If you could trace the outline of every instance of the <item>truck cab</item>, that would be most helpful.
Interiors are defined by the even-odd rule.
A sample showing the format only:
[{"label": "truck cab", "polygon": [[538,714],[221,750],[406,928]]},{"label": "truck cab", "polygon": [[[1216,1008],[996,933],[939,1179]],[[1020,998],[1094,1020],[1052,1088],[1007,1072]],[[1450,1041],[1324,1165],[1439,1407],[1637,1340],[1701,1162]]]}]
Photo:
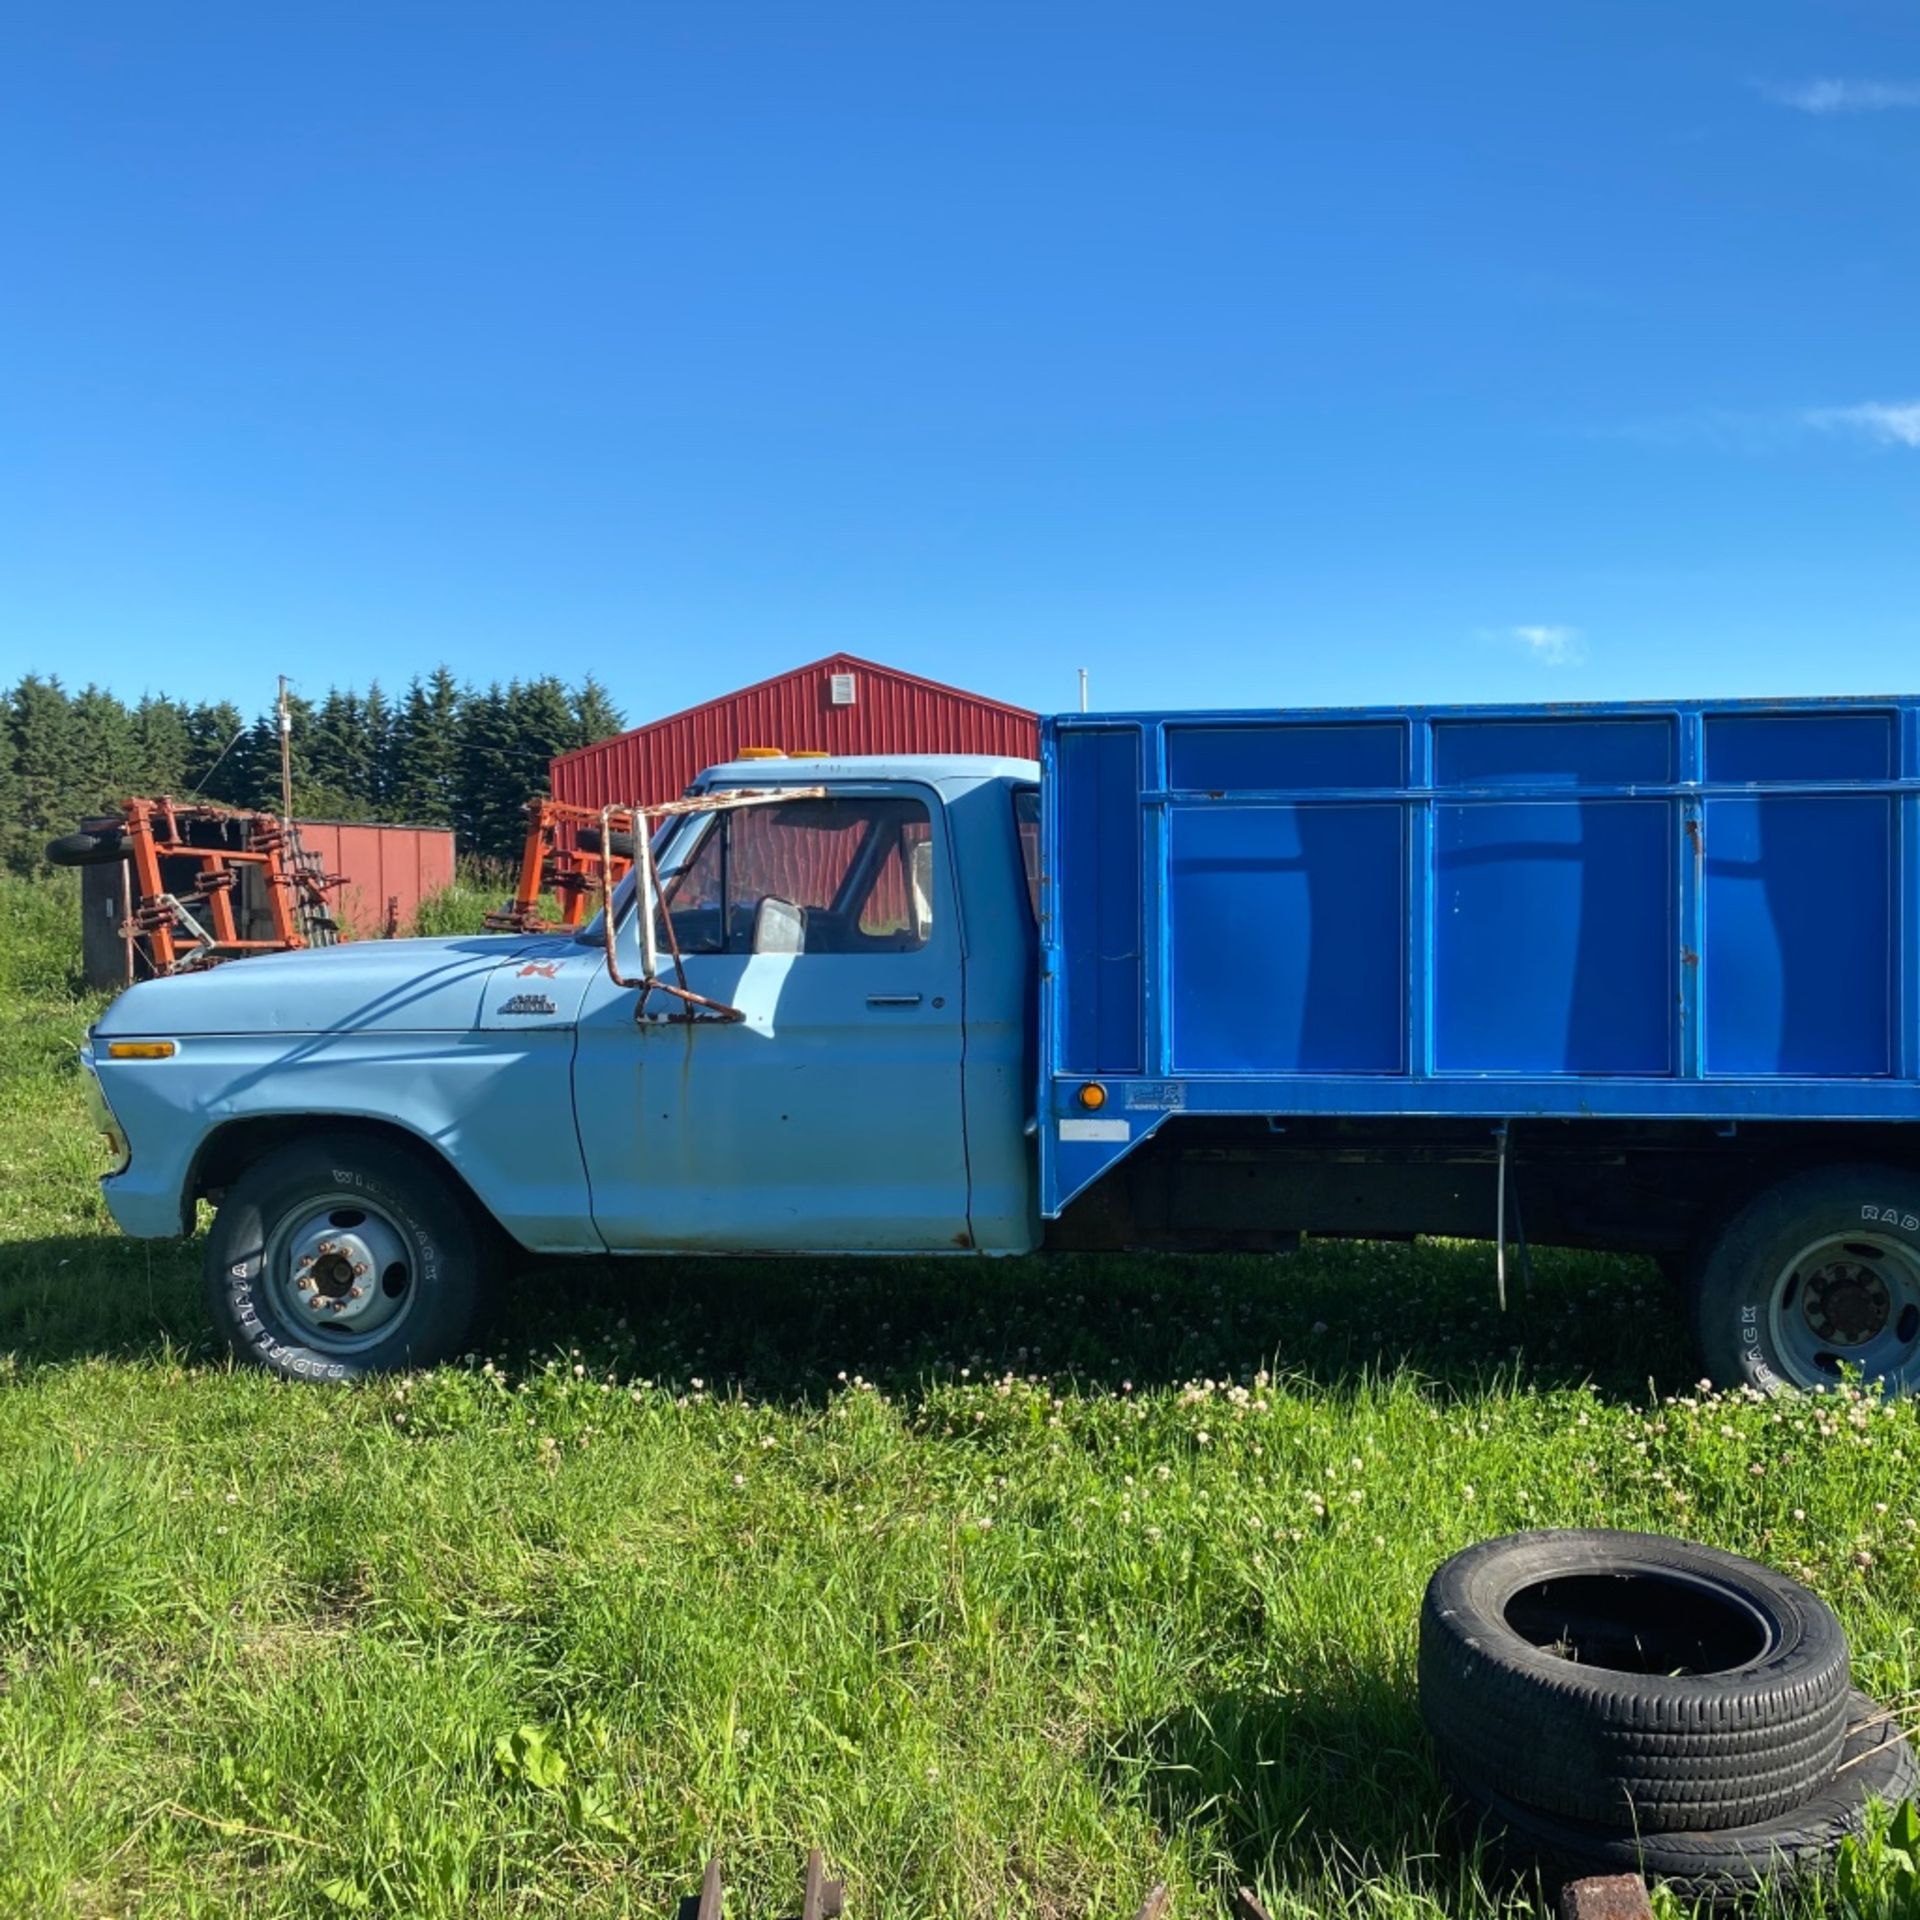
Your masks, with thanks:
[{"label": "truck cab", "polygon": [[[702,792],[764,792],[766,803],[670,818],[652,854],[658,897],[654,949],[697,1000],[622,986],[638,960],[637,877],[615,901],[618,969],[591,965],[578,1007],[573,1083],[580,1142],[596,1225],[609,1248],[625,1252],[826,1252],[1025,1251],[1037,1241],[1030,1140],[1037,770],[1029,763],[988,760],[808,759],[719,766],[700,782]],[[604,927],[596,920],[580,943],[597,955]]]}]

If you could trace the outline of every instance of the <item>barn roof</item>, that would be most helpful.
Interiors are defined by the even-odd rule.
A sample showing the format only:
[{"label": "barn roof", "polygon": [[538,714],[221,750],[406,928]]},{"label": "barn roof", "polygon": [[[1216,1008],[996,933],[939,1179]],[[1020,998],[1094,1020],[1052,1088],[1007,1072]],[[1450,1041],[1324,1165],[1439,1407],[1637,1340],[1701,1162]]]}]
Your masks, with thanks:
[{"label": "barn roof", "polygon": [[741,702],[807,676],[849,671],[875,675],[976,707],[991,708],[1012,718],[1037,723],[1037,714],[1031,710],[845,652],[836,652],[732,691],[658,717],[611,738],[573,750],[553,761],[555,766],[599,753],[618,742],[676,725],[713,708]]},{"label": "barn roof", "polygon": [[[842,756],[862,754],[980,753],[1021,758],[1037,754],[1038,716],[1023,708],[840,651],[559,757],[550,766],[553,797],[583,805],[650,804],[677,796],[701,770],[754,747]],[[834,687],[840,675],[850,676],[851,686]]]}]

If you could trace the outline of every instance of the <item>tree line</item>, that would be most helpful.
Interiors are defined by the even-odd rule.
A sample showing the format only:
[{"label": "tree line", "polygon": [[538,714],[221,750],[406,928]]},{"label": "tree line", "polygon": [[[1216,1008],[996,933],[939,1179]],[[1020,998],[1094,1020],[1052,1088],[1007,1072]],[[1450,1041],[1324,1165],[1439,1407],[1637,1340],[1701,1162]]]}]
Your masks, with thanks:
[{"label": "tree line", "polygon": [[[474,689],[443,666],[391,699],[376,682],[365,691],[333,688],[316,701],[289,694],[293,801],[296,817],[453,827],[461,853],[501,859],[518,854],[527,797],[546,791],[550,758],[622,731],[623,714],[592,675],[570,688],[551,675]],[[248,718],[229,701],[190,703],[151,693],[131,705],[93,684],[71,693],[55,675],[28,673],[7,692],[0,720],[0,864],[19,872],[38,868],[46,841],[72,830],[82,816],[110,811],[129,794],[161,794],[279,812],[281,801],[279,730],[273,710]]]}]

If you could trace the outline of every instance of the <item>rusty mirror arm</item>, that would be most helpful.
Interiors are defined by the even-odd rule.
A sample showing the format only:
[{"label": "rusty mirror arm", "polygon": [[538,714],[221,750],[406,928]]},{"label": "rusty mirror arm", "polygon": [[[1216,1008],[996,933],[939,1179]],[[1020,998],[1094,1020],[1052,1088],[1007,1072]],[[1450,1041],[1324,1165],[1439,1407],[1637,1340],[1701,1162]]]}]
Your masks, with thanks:
[{"label": "rusty mirror arm", "polygon": [[[721,813],[801,799],[826,798],[825,786],[720,790],[650,807],[606,806],[601,811],[600,884],[605,961],[610,980],[619,987],[639,990],[634,1019],[643,1020],[653,993],[669,995],[685,1010],[664,1017],[679,1022],[738,1022],[746,1018],[740,1009],[699,994],[687,984],[685,968],[669,905],[659,885],[651,844],[653,828],[660,820],[687,815]],[[637,979],[621,973],[617,951],[610,850],[616,819],[630,822],[634,849],[635,907],[639,920],[642,971]],[[664,933],[673,979],[661,978],[660,937]]]}]

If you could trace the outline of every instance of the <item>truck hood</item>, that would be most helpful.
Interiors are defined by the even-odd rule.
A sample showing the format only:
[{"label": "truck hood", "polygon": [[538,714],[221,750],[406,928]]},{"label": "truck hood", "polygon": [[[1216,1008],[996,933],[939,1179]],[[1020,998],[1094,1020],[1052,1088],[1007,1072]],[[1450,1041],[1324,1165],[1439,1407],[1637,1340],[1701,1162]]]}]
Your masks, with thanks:
[{"label": "truck hood", "polygon": [[598,953],[567,936],[476,935],[450,938],[364,941],[326,948],[260,956],[136,985],[117,997],[94,1029],[104,1036],[234,1035],[287,1033],[467,1031],[479,1026],[525,1028],[571,1025],[587,983],[601,963]]}]

